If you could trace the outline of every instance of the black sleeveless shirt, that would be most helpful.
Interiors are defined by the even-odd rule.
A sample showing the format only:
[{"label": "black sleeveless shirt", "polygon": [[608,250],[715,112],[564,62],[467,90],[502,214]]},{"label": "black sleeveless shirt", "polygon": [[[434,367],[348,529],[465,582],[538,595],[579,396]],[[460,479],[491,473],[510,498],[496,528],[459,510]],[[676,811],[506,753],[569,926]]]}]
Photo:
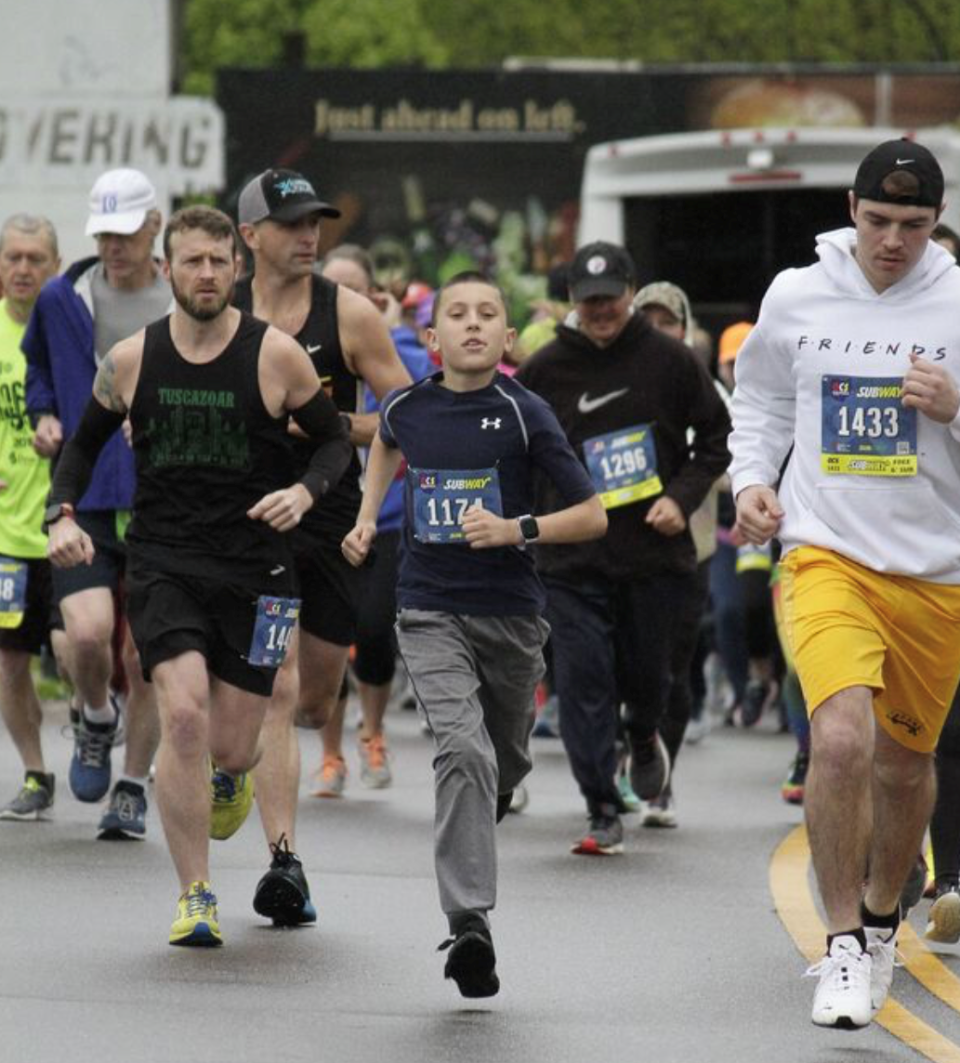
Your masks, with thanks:
[{"label": "black sleeveless shirt", "polygon": [[[314,274],[311,279],[311,305],[305,323],[295,337],[311,358],[326,393],[342,413],[362,412],[362,380],[353,374],[346,365],[340,341],[337,302],[338,285]],[[355,448],[351,461],[338,485],[305,514],[298,528],[292,533],[299,542],[304,536],[338,547],[343,538],[354,526],[361,501],[360,479],[361,467]],[[306,469],[315,447],[310,441],[291,436],[290,441],[293,456],[295,479],[300,477]],[[253,313],[252,276],[237,282],[233,305],[248,313]]]},{"label": "black sleeveless shirt", "polygon": [[280,565],[291,566],[288,544],[282,534],[245,514],[263,495],[294,484],[286,432],[287,416],[272,417],[263,404],[258,375],[260,351],[267,325],[243,313],[236,332],[224,350],[213,361],[198,365],[183,359],[171,340],[169,316],[147,326],[140,374],[130,411],[137,483],[132,522],[127,535],[133,567],[240,580],[264,574]]}]

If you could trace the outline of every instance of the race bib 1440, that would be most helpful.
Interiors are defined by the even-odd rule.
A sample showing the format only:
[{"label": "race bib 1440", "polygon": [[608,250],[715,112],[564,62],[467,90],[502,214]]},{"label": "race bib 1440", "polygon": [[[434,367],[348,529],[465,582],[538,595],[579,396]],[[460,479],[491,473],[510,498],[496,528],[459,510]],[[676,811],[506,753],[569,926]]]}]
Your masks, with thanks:
[{"label": "race bib 1440", "polygon": [[248,663],[258,667],[277,668],[282,664],[300,613],[301,600],[268,596],[259,596],[257,603],[257,609],[251,645],[248,657]]}]

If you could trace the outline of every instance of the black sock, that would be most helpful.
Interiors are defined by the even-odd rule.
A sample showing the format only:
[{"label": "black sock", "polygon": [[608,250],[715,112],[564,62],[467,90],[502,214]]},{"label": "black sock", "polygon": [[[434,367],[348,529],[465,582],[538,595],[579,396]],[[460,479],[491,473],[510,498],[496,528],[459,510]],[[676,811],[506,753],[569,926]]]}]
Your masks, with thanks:
[{"label": "black sock", "polygon": [[35,770],[27,770],[24,777],[28,780],[32,778],[42,786],[49,789],[49,775]]},{"label": "black sock", "polygon": [[841,936],[851,936],[856,938],[864,952],[867,950],[867,943],[865,933],[863,927],[858,928],[846,931],[843,931],[828,935],[827,940],[827,951],[829,952],[830,947],[834,939]]},{"label": "black sock", "polygon": [[448,917],[450,931],[453,935],[457,936],[469,930],[475,930],[489,935],[489,926],[483,913],[478,910],[464,910],[452,913]]},{"label": "black sock", "polygon": [[893,912],[887,915],[878,915],[870,911],[865,902],[861,902],[861,915],[864,926],[868,926],[872,928],[876,928],[896,930],[900,923],[901,917],[899,903],[895,908]]}]

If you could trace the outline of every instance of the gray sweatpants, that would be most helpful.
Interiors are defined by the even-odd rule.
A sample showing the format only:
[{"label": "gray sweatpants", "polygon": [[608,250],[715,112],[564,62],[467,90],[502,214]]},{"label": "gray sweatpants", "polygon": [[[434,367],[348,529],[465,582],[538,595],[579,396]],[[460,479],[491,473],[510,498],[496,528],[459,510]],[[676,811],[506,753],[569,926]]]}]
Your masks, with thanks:
[{"label": "gray sweatpants", "polygon": [[397,629],[400,652],[410,676],[420,710],[435,741],[435,862],[441,905],[444,913],[493,909],[496,899],[497,865],[495,827],[497,795],[513,790],[530,770],[529,740],[535,717],[535,689],[544,672],[542,649],[550,629],[539,616],[487,617],[405,609],[398,614]]}]

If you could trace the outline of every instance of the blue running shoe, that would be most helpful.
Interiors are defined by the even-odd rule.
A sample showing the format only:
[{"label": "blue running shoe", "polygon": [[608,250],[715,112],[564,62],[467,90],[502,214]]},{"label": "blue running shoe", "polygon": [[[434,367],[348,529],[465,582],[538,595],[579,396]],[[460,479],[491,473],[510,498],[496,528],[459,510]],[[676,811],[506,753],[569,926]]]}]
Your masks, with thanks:
[{"label": "blue running shoe", "polygon": [[93,724],[87,721],[81,712],[76,727],[75,747],[69,770],[69,786],[75,797],[82,802],[94,803],[103,798],[110,788],[111,774],[111,752],[117,731],[117,721],[108,725]]},{"label": "blue running shoe", "polygon": [[101,818],[98,829],[98,838],[102,840],[124,840],[144,837],[146,828],[145,820],[147,808],[146,796],[143,787],[120,780],[113,788],[108,809]]}]

